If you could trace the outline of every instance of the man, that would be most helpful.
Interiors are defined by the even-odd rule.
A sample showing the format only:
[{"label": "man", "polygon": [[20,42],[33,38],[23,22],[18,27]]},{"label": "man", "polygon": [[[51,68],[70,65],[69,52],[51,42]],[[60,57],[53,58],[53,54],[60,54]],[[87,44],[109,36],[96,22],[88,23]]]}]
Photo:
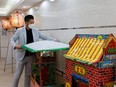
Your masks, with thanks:
[{"label": "man", "polygon": [[24,20],[25,22],[25,26],[21,28],[17,29],[17,30],[11,39],[11,42],[14,48],[15,49],[17,50],[16,55],[16,69],[13,82],[13,87],[18,87],[19,80],[25,66],[25,82],[24,87],[30,87],[30,81],[31,69],[31,65],[33,57],[33,54],[29,52],[22,49],[21,46],[25,44],[31,43],[37,41],[41,40],[40,39],[40,38],[46,40],[56,40],[50,37],[48,37],[44,35],[38,31],[29,27],[31,24],[34,24],[34,17],[31,15],[27,15],[28,16],[25,16]]}]

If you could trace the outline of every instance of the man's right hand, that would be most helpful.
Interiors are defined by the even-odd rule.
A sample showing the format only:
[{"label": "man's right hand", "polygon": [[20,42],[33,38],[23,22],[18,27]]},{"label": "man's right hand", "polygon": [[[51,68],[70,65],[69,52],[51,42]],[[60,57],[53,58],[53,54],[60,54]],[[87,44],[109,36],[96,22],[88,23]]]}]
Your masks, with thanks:
[{"label": "man's right hand", "polygon": [[16,49],[22,49],[20,45],[17,45],[13,48]]}]

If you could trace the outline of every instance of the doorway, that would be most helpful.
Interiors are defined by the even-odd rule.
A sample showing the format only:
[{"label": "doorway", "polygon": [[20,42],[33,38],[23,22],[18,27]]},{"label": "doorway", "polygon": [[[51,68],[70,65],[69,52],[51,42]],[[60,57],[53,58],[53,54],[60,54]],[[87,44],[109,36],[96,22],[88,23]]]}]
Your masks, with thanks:
[{"label": "doorway", "polygon": [[83,77],[76,74],[72,74],[72,87],[89,87],[89,83],[87,79],[83,78]]}]

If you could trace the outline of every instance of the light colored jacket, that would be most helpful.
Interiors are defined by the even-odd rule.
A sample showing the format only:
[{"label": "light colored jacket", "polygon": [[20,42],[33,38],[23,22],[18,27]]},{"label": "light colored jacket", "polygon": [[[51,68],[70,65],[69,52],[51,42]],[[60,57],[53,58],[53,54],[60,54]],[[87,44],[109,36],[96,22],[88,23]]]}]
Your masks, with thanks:
[{"label": "light colored jacket", "polygon": [[[27,42],[27,38],[26,31],[25,27],[24,27],[17,29],[17,30],[10,40],[10,41],[13,46],[13,48],[17,45],[21,45],[21,46],[26,44]],[[55,39],[47,36],[41,33],[37,30],[36,29],[32,29],[33,38],[34,42],[41,40],[41,39],[46,40],[55,40]],[[23,49],[16,49],[16,60],[22,60],[24,58],[25,54],[26,51]]]}]

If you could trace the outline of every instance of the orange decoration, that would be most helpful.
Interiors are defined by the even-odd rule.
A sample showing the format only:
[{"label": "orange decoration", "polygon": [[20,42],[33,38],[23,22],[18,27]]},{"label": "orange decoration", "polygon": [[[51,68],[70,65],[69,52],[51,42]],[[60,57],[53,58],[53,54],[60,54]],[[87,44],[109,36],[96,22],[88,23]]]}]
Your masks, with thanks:
[{"label": "orange decoration", "polygon": [[17,28],[24,26],[24,17],[20,14],[17,12],[16,13],[11,15],[10,22],[12,26],[12,27]]},{"label": "orange decoration", "polygon": [[2,20],[2,28],[7,30],[12,28],[11,24],[10,26],[10,21],[8,20]]}]

